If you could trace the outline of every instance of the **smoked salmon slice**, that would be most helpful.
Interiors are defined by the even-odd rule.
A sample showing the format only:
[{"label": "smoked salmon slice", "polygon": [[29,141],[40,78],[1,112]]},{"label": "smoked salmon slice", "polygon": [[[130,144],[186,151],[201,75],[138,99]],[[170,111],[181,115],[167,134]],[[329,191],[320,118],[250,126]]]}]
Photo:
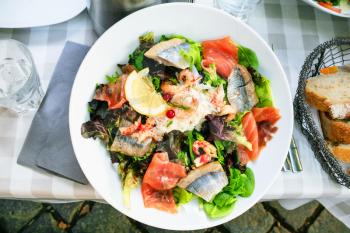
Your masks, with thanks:
[{"label": "smoked salmon slice", "polygon": [[176,205],[175,202],[173,195],[172,190],[162,190],[164,191],[157,190],[153,188],[148,184],[143,182],[141,188],[141,189],[144,205],[147,208],[154,208],[171,213],[176,213],[177,211]]},{"label": "smoked salmon slice", "polygon": [[141,190],[143,198],[144,206],[147,208],[154,208],[172,213],[176,213],[177,210],[172,191],[171,189],[175,187],[178,182],[180,178],[186,177],[186,171],[185,167],[177,163],[169,162],[168,155],[165,151],[162,153],[155,153],[149,166],[148,167],[143,179],[142,184]]},{"label": "smoked salmon slice", "polygon": [[179,164],[173,162],[169,162],[168,155],[165,151],[161,153],[155,153],[149,166],[148,167],[143,179],[143,183],[147,183],[153,188],[157,190],[168,190],[174,188],[180,179],[186,176],[186,171],[185,167]]},{"label": "smoked salmon slice", "polygon": [[252,109],[252,112],[254,116],[256,122],[262,122],[266,121],[271,123],[272,125],[276,123],[281,117],[280,112],[279,114],[279,109],[272,107],[266,107],[258,108],[256,107]]},{"label": "smoked salmon slice", "polygon": [[242,125],[244,134],[247,139],[252,145],[252,150],[247,149],[249,148],[244,147],[240,147],[238,151],[243,154],[244,153],[248,156],[250,160],[256,160],[258,156],[259,152],[258,137],[258,131],[256,122],[252,113],[248,111],[244,116],[242,120]]},{"label": "smoked salmon slice", "polygon": [[108,104],[108,109],[116,109],[121,108],[126,101],[127,101],[125,96],[124,87],[127,76],[128,75],[122,75],[121,77],[117,79],[115,83],[103,84],[100,85],[97,89],[95,93],[94,99],[102,101],[106,101]]},{"label": "smoked salmon slice", "polygon": [[203,59],[202,63],[205,67],[209,67],[210,64],[215,64],[217,73],[223,77],[228,78],[233,68],[238,62],[238,48],[231,39],[231,38],[227,36],[221,39],[203,41],[202,43]]}]

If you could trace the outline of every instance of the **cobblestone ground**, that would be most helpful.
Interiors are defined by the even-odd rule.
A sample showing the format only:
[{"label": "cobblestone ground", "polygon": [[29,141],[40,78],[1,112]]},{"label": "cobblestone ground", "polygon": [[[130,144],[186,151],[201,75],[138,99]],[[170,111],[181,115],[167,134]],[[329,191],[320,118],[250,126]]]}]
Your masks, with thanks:
[{"label": "cobblestone ground", "polygon": [[[112,232],[121,233],[153,233],[170,232],[145,225],[135,221],[123,215],[108,205],[89,201],[65,204],[54,204],[40,203],[25,201],[0,200],[0,233],[20,232],[27,233],[53,233],[60,232],[83,233],[108,233]],[[309,232],[332,233],[330,232],[343,233],[350,232],[346,226],[337,220],[317,202],[310,203],[292,211],[288,211],[284,209],[276,202],[266,202],[257,204],[247,212],[241,216],[225,224],[207,230],[192,231],[196,233],[274,233],[298,233]]]}]

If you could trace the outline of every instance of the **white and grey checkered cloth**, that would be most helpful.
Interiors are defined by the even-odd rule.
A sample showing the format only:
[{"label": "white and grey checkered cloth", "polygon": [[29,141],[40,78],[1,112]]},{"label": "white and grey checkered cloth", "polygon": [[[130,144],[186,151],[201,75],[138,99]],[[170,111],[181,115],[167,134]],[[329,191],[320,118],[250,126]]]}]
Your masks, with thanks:
[{"label": "white and grey checkered cloth", "polygon": [[[248,22],[273,48],[280,60],[287,74],[293,95],[297,87],[298,75],[305,58],[318,44],[335,37],[350,37],[350,21],[346,19],[332,16],[319,11],[306,5],[300,1],[294,0],[265,0],[257,9]],[[101,198],[90,185],[81,185],[63,178],[21,166],[16,163],[17,158],[29,128],[33,115],[24,117],[18,117],[0,108],[0,197],[7,198],[35,199],[48,200],[79,200],[84,199],[97,200]],[[325,174],[313,154],[308,143],[296,126],[294,136],[299,150],[304,171],[296,174],[288,173],[282,173],[264,197],[264,200],[279,199],[299,199],[300,203],[282,202],[286,207],[292,208],[307,199],[319,199],[328,210],[350,227],[350,190],[335,183]],[[27,45],[32,53],[42,81],[43,88],[46,89],[56,63],[66,41],[68,40],[87,45],[92,45],[97,38],[86,12],[85,11],[78,16],[64,23],[43,27],[23,29],[0,29],[0,39],[11,38],[18,40]],[[199,0],[203,4],[213,5],[212,0]]]}]

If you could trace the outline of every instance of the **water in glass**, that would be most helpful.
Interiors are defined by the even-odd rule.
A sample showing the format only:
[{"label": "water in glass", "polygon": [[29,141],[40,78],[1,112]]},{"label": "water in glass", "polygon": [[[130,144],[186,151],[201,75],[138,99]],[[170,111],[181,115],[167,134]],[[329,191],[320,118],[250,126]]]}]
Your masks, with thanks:
[{"label": "water in glass", "polygon": [[261,2],[261,0],[215,0],[215,3],[216,7],[226,11],[231,14],[235,16],[245,22],[246,22],[249,16],[254,10],[257,4]]},{"label": "water in glass", "polygon": [[37,109],[43,97],[43,93],[38,75],[29,51],[23,44],[14,40],[0,40],[0,106],[11,109],[16,112],[19,113]]}]

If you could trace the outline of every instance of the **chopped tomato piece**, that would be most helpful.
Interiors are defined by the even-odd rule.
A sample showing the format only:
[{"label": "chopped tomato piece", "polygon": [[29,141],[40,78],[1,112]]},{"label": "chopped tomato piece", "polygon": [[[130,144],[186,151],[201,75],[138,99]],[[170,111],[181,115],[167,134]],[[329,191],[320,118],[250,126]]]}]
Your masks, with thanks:
[{"label": "chopped tomato piece", "polygon": [[202,42],[203,56],[203,65],[208,68],[210,64],[215,64],[217,73],[223,77],[228,78],[233,68],[238,62],[238,48],[231,39],[231,38],[227,36],[221,39],[204,41]]},{"label": "chopped tomato piece", "polygon": [[278,109],[273,107],[264,107],[260,108],[254,107],[252,110],[252,112],[254,116],[256,122],[260,122],[267,121],[271,123],[271,124],[275,124],[281,117],[281,116]]},{"label": "chopped tomato piece", "polygon": [[176,213],[177,211],[175,202],[172,191],[170,190],[164,190],[160,191],[153,188],[148,184],[144,182],[142,184],[141,190],[143,198],[144,206],[147,208],[154,208],[171,213]]},{"label": "chopped tomato piece", "polygon": [[250,160],[256,160],[258,156],[259,152],[258,139],[258,134],[257,125],[253,115],[250,111],[244,115],[244,116],[242,120],[243,131],[245,136],[252,146],[252,150],[249,150],[249,149],[245,147],[241,148],[242,152],[246,153],[248,156]]},{"label": "chopped tomato piece", "polygon": [[143,179],[143,183],[147,183],[153,188],[157,190],[168,190],[174,188],[180,179],[186,176],[186,171],[185,167],[177,163],[169,162],[168,155],[165,151],[162,153],[155,153],[149,166],[145,174]]},{"label": "chopped tomato piece", "polygon": [[96,91],[94,99],[102,101],[106,101],[108,104],[108,109],[116,109],[121,108],[126,101],[125,93],[124,91],[124,87],[127,76],[128,75],[123,75],[114,83],[104,84],[100,85],[100,86]]},{"label": "chopped tomato piece", "polygon": [[330,66],[332,67],[327,67],[320,69],[320,73],[325,74],[330,74],[337,73],[338,69],[337,66]]}]

